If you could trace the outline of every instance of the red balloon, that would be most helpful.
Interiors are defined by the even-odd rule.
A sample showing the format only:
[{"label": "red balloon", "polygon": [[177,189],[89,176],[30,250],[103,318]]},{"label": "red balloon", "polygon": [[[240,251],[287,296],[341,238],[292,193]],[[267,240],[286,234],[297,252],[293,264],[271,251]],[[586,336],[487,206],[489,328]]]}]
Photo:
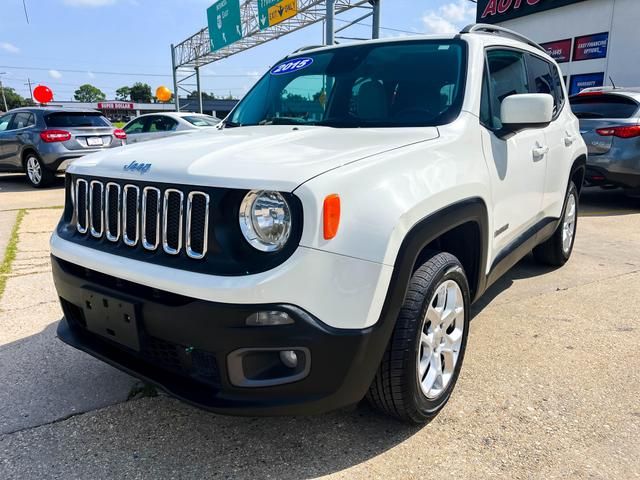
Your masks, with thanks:
[{"label": "red balloon", "polygon": [[52,90],[48,87],[43,85],[39,85],[33,90],[33,95],[36,101],[40,103],[47,103],[53,101],[53,94]]}]

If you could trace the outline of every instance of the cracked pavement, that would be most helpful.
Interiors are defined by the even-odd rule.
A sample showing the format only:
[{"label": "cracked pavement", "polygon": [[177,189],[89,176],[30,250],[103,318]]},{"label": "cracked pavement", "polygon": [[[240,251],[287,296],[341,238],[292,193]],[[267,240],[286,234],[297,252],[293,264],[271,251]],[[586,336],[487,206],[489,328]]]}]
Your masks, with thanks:
[{"label": "cracked pavement", "polygon": [[[0,478],[318,478],[443,478],[640,478],[640,358],[640,200],[627,199],[616,192],[586,192],[573,258],[564,268],[555,271],[539,267],[528,257],[497,283],[475,307],[463,372],[450,402],[440,415],[425,427],[409,427],[379,415],[367,407],[315,417],[267,418],[237,418],[208,414],[163,395],[126,401],[136,380],[55,340],[55,324],[61,315],[50,274],[47,240],[60,215],[60,209],[28,210],[19,231],[19,249],[0,307]],[[11,229],[9,213],[0,211],[0,247]],[[0,209],[6,205],[0,176]]]}]

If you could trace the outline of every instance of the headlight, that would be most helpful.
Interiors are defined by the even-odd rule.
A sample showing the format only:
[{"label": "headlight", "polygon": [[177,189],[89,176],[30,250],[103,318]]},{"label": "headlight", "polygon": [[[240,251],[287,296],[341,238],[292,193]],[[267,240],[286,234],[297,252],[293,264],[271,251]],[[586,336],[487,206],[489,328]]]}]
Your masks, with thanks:
[{"label": "headlight", "polygon": [[239,214],[239,221],[242,233],[247,241],[256,249],[266,252],[273,252],[282,249],[290,236],[291,228],[291,214],[289,206],[284,198],[280,193],[272,191],[254,191],[249,192],[242,201]]}]

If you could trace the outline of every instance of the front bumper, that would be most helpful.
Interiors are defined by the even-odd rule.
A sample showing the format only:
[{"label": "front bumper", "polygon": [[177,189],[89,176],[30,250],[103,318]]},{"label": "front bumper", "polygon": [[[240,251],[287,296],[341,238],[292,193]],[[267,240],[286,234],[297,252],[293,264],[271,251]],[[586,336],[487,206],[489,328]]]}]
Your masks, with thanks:
[{"label": "front bumper", "polygon": [[[375,326],[363,329],[338,329],[330,327],[305,311],[292,305],[237,305],[216,303],[158,290],[87,269],[52,256],[53,277],[65,315],[58,327],[58,337],[66,343],[152,384],[185,401],[214,412],[243,415],[288,415],[321,413],[357,403],[364,397],[380,362],[391,331],[390,322],[380,321]],[[229,366],[233,352],[245,349],[300,349],[308,352],[310,367],[304,377],[294,382],[274,386],[238,387],[230,381]],[[133,349],[87,330],[83,315],[86,291],[99,292],[135,306],[140,349]],[[252,312],[275,309],[285,311],[296,321],[291,325],[263,327],[247,326],[244,321]]]}]

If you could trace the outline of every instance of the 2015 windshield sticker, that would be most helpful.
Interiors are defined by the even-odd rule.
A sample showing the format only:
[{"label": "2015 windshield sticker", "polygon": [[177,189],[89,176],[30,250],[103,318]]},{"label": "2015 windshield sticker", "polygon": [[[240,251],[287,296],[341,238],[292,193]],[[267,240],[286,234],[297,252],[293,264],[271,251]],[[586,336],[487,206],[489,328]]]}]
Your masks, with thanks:
[{"label": "2015 windshield sticker", "polygon": [[301,70],[310,66],[314,62],[313,58],[306,57],[304,58],[299,58],[279,65],[273,68],[270,73],[273,75],[280,75],[292,73]]}]

